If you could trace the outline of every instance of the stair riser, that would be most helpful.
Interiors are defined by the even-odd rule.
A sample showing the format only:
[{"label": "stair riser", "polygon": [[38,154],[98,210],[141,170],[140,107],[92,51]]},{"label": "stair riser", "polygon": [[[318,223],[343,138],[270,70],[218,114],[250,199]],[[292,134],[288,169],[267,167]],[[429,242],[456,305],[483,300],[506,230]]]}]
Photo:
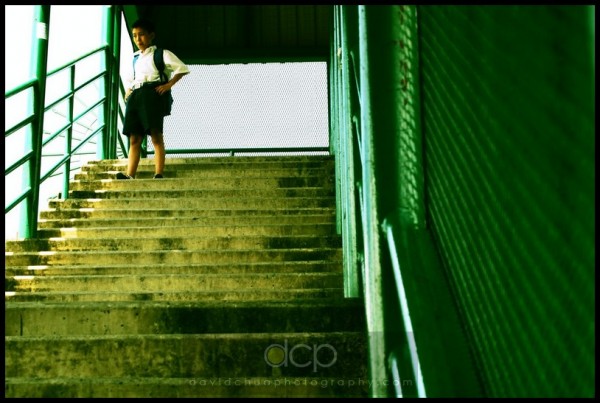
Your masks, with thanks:
[{"label": "stair riser", "polygon": [[5,337],[6,365],[5,377],[116,377],[199,377],[276,376],[314,376],[349,378],[364,377],[365,339],[361,331],[342,333],[323,333],[233,334],[106,336],[54,337],[15,337],[9,336]]},{"label": "stair riser", "polygon": [[48,266],[37,266],[5,267],[5,277],[11,277],[16,275],[27,276],[50,276],[73,275],[117,275],[168,274],[186,275],[193,274],[202,275],[206,274],[281,273],[317,273],[322,272],[341,273],[341,262],[321,262],[266,262],[254,264],[230,264],[218,265],[214,264],[208,265],[171,265],[167,264],[159,265],[123,265],[111,266],[99,264],[82,266],[62,266],[58,265]]},{"label": "stair riser", "polygon": [[94,219],[79,218],[71,219],[40,219],[38,223],[40,229],[51,228],[63,228],[86,229],[92,227],[113,228],[118,229],[122,227],[166,227],[173,230],[178,226],[186,227],[195,226],[215,226],[215,227],[236,225],[241,226],[253,226],[280,225],[295,226],[303,224],[330,224],[335,223],[334,209],[315,209],[313,213],[296,210],[285,210],[287,215],[280,214],[276,215],[262,215],[266,212],[254,210],[211,210],[201,217],[195,216],[183,217],[179,216],[147,218],[145,213],[143,217],[132,218]]},{"label": "stair riser", "polygon": [[265,236],[253,236],[189,237],[179,238],[173,237],[155,238],[155,233],[146,235],[153,237],[125,238],[115,238],[85,239],[71,238],[43,240],[35,240],[23,242],[15,241],[6,241],[6,251],[18,253],[22,252],[45,251],[126,251],[133,250],[142,251],[227,249],[231,250],[242,249],[279,249],[302,248],[333,248],[341,246],[341,239],[336,236],[281,236],[277,237]]},{"label": "stair riser", "polygon": [[339,287],[326,289],[322,287],[312,289],[264,290],[253,289],[248,291],[244,289],[196,292],[192,291],[166,293],[162,292],[129,292],[117,293],[108,291],[104,292],[66,292],[62,293],[52,292],[21,293],[5,292],[5,301],[12,303],[19,302],[42,302],[46,303],[63,302],[120,302],[135,301],[158,302],[237,302],[260,301],[280,301],[311,300],[318,299],[327,301],[340,299],[344,297],[343,288]]},{"label": "stair riser", "polygon": [[[189,158],[177,158],[169,157],[166,161],[165,166],[177,171],[181,169],[195,170],[248,169],[264,170],[275,169],[285,169],[328,168],[332,168],[334,164],[333,158],[329,156],[318,157],[314,156],[301,156],[295,157],[287,156],[282,158],[253,156],[253,157],[237,156],[231,159],[219,157]],[[90,161],[82,167],[82,171],[92,169],[109,170],[124,170],[127,166],[127,159],[114,159],[112,160]],[[150,158],[141,158],[137,169],[147,169],[152,170],[155,165],[154,160],[151,156]]]},{"label": "stair riser", "polygon": [[197,398],[307,398],[334,398],[345,397],[365,398],[369,396],[369,380],[365,378],[354,378],[346,379],[340,378],[284,377],[254,378],[250,377],[232,378],[197,378],[148,379],[142,378],[102,378],[64,380],[66,379],[38,380],[7,379],[5,383],[5,393],[7,397],[48,398]]},{"label": "stair riser", "polygon": [[297,188],[301,190],[308,190],[302,188],[324,188],[331,190],[333,183],[333,178],[314,177],[266,178],[234,178],[222,177],[220,178],[184,178],[180,179],[166,178],[160,181],[152,179],[136,180],[118,180],[86,181],[72,181],[70,185],[70,190],[75,191],[97,190],[102,189],[107,190],[111,189],[118,190],[158,190],[165,191],[172,190],[176,191],[183,190],[214,190],[227,189],[231,191],[238,190],[248,190],[258,192],[265,191],[284,190],[290,188]]},{"label": "stair riser", "polygon": [[29,278],[5,279],[5,291],[26,292],[90,292],[100,290],[109,290],[113,292],[162,292],[166,293],[192,290],[197,291],[248,289],[292,289],[326,287],[336,287],[343,281],[343,277],[339,274],[320,273],[306,274],[291,274],[269,273],[271,274],[215,275],[189,275],[185,276],[161,275],[133,276],[60,276],[56,277],[48,276],[40,276]]},{"label": "stair riser", "polygon": [[[182,199],[165,198],[157,199],[99,199],[83,200],[79,199],[51,200],[48,207],[59,210],[88,208],[93,209],[120,209],[131,210],[140,215],[141,210],[152,209],[162,209],[166,213],[179,213],[183,210],[190,210],[196,215],[210,209],[234,209],[251,210],[262,209],[323,208],[330,207],[335,200],[330,197],[300,198],[264,198],[256,197],[243,199],[233,198],[216,198]],[[46,214],[43,218],[53,217],[51,211],[41,211]],[[129,215],[123,214],[123,219]]]},{"label": "stair riser", "polygon": [[[157,199],[168,198],[173,199],[220,198],[254,198],[257,196],[264,198],[285,198],[302,197],[306,198],[319,197],[332,197],[334,194],[334,189],[321,187],[317,188],[281,189],[264,189],[266,190],[252,189],[185,189],[173,190],[153,189],[150,185],[144,188],[137,190],[127,190],[110,188],[87,190],[71,190],[69,193],[69,198],[74,199],[129,199],[134,198],[143,200],[148,199]],[[56,203],[54,199],[50,204]]]},{"label": "stair riser", "polygon": [[[193,237],[212,236],[216,237],[229,236],[281,236],[304,235],[320,236],[335,235],[336,228],[333,223],[322,224],[322,223],[307,225],[299,223],[295,225],[252,225],[222,226],[216,225],[174,226],[154,227],[150,229],[152,237]],[[76,238],[80,239],[107,238],[123,238],[148,236],[149,229],[141,226],[126,228],[74,228],[38,229],[38,237],[42,239],[53,238]],[[4,248],[9,248],[7,243]],[[11,246],[9,250],[14,251]]]},{"label": "stair riser", "polygon": [[[334,172],[333,168],[313,167],[305,167],[301,165],[294,167],[276,167],[269,169],[258,169],[250,164],[245,164],[245,166],[237,166],[224,168],[206,165],[207,166],[194,166],[186,168],[182,166],[175,169],[169,169],[167,178],[225,178],[229,177],[238,178],[272,178],[295,177],[326,177],[331,176]],[[80,173],[75,174],[74,180],[91,180],[114,179],[116,176],[112,173],[95,166],[89,166]],[[136,179],[151,179],[154,175],[154,166],[143,165],[136,171]],[[126,166],[121,167],[110,167],[109,171],[126,171]],[[174,168],[170,166],[166,168]]]},{"label": "stair riser", "polygon": [[93,265],[103,261],[106,265],[133,264],[144,265],[167,264],[219,264],[232,263],[236,264],[240,262],[250,263],[276,261],[283,262],[326,260],[341,261],[342,257],[341,249],[333,250],[297,250],[225,251],[218,250],[210,251],[179,251],[175,253],[170,251],[138,252],[98,252],[94,253],[76,252],[60,252],[40,255],[31,253],[23,254],[6,254],[5,261],[5,266],[56,265]]},{"label": "stair riser", "polygon": [[291,301],[287,303],[237,304],[228,306],[224,304],[172,304],[124,303],[70,304],[57,304],[42,306],[34,304],[19,306],[9,306],[5,311],[5,336],[99,335],[156,334],[181,334],[236,333],[242,331],[246,333],[313,332],[322,332],[334,328],[338,331],[363,331],[364,321],[360,320],[362,309],[358,304],[342,306],[308,303],[292,305]]},{"label": "stair riser", "polygon": [[[198,223],[226,214],[238,217],[246,215],[255,216],[262,216],[273,211],[273,208],[279,209],[285,218],[286,214],[292,217],[297,218],[303,214],[311,215],[317,212],[334,212],[332,208],[317,206],[326,202],[318,203],[311,203],[318,205],[299,208],[296,206],[288,206],[292,203],[281,203],[275,206],[248,206],[232,205],[226,206],[192,206],[185,204],[185,208],[175,209],[171,206],[151,208],[145,204],[131,202],[131,204],[106,208],[107,205],[92,207],[87,210],[72,209],[41,211],[39,216],[43,220],[65,220],[88,219],[92,220],[103,219],[155,219],[159,218],[168,219],[176,219],[187,218],[197,220]],[[259,207],[265,207],[262,212]],[[262,224],[259,220],[256,224]]]}]

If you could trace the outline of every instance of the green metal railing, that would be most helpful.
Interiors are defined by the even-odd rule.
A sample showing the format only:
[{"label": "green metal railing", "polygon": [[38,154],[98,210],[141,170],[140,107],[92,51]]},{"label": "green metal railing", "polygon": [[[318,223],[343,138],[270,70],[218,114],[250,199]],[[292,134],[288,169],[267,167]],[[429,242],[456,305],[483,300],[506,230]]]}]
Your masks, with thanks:
[{"label": "green metal railing", "polygon": [[[47,73],[48,36],[50,13],[50,6],[36,6],[36,25],[44,28],[45,32],[34,39],[34,53],[35,77],[27,82],[5,93],[5,103],[14,97],[25,94],[29,96],[29,114],[5,131],[5,139],[21,130],[26,130],[26,153],[5,169],[5,177],[20,168],[24,171],[23,191],[12,200],[6,200],[5,215],[23,202],[23,206],[20,232],[24,238],[35,238],[37,234],[37,225],[41,185],[59,170],[63,168],[63,183],[62,196],[68,197],[72,169],[71,164],[73,156],[80,155],[84,147],[90,144],[92,140],[99,136],[97,155],[101,158],[116,154],[116,115],[117,104],[114,88],[118,88],[118,71],[115,67],[116,61],[111,39],[108,44],[91,51]],[[66,123],[57,130],[44,138],[44,121],[46,114],[58,105],[65,102],[67,103]],[[97,108],[101,110],[97,127],[83,139],[78,139],[78,144],[73,146],[73,134],[74,126],[80,123],[83,117]],[[46,105],[46,86],[47,80],[64,72],[68,75],[68,88],[54,100]],[[98,55],[101,59],[101,69],[90,78],[76,85],[75,78],[77,73],[78,63],[88,60]],[[98,98],[90,103],[85,109],[76,115],[74,103],[78,94],[96,83],[101,90]],[[62,155],[47,151],[49,144],[62,135],[65,139],[65,149]],[[43,157],[60,157],[59,161],[50,166],[43,174],[41,170]],[[118,18],[112,7],[108,7],[106,17],[110,21]],[[105,116],[114,116],[115,120],[104,121]],[[113,28],[109,28],[111,38],[115,36]]]},{"label": "green metal railing", "polygon": [[[437,254],[426,225],[422,147],[420,117],[418,42],[415,6],[335,6],[334,51],[331,58],[337,62],[331,67],[332,119],[336,157],[338,206],[338,230],[344,239],[344,273],[347,296],[364,296],[369,344],[369,372],[372,397],[474,396],[479,393],[459,323]],[[443,332],[454,345],[450,352],[436,339]],[[427,298],[443,301],[442,308],[430,303]],[[440,314],[444,316],[444,322],[436,321]],[[465,364],[456,364],[461,359]]]},{"label": "green metal railing", "polygon": [[[34,40],[35,56],[33,63],[35,70],[35,78],[5,93],[5,103],[31,90],[32,94],[29,104],[31,111],[27,116],[5,131],[5,139],[21,130],[27,130],[27,152],[5,169],[5,177],[19,169],[25,170],[25,180],[21,183],[24,191],[12,200],[7,200],[5,215],[22,203],[21,216],[27,216],[19,220],[21,227],[18,233],[25,238],[36,238],[40,198],[40,186],[63,168],[62,191],[56,193],[67,199],[69,192],[69,184],[73,169],[72,158],[97,139],[96,156],[100,159],[128,158],[129,143],[119,133],[119,122],[123,123],[124,115],[123,96],[125,92],[119,73],[120,57],[120,42],[122,10],[121,6],[106,6],[104,10],[103,33],[106,44],[52,71],[47,72],[48,33]],[[330,153],[330,147],[204,148],[168,149],[165,153],[170,155],[193,154],[223,154],[234,155],[244,153],[288,153],[307,152]],[[47,113],[55,107],[67,102],[66,123],[44,139],[44,123]],[[74,125],[82,125],[81,119],[96,108],[100,109],[98,113],[98,126],[83,139],[77,139],[77,145],[73,146]],[[46,82],[56,76],[67,73],[68,89],[50,104],[45,104]],[[96,74],[83,83],[75,85],[78,64],[99,55],[102,57],[102,66]],[[100,94],[97,100],[89,102],[87,108],[75,116],[75,100],[79,92],[91,85],[97,85]],[[51,6],[37,6],[36,27],[41,24],[48,32]],[[48,145],[57,139],[64,137],[66,144],[64,154],[48,151]],[[41,166],[51,158],[60,159],[42,174]],[[154,153],[147,149],[147,139],[143,139],[142,158]]]},{"label": "green metal railing", "polygon": [[[44,106],[43,98],[45,80],[36,78],[6,93],[5,100],[31,88],[34,90],[33,105],[34,110],[42,110],[26,117],[4,132],[6,137],[31,124],[31,150],[5,170],[5,176],[22,166],[30,164],[29,168],[31,175],[23,193],[5,207],[5,214],[26,198],[28,202],[28,226],[29,230],[24,233],[25,238],[35,237],[37,222],[39,195],[35,189],[39,189],[40,185],[54,174],[60,168],[64,167],[64,177],[63,194],[67,197],[69,187],[71,158],[92,139],[106,130],[106,125],[102,124],[76,146],[72,148],[73,127],[81,118],[99,106],[107,102],[107,98],[103,96],[76,116],[74,116],[74,98],[76,94],[87,86],[99,80],[104,80],[107,74],[107,68],[80,85],[75,86],[76,63],[93,55],[106,52],[107,45],[91,52],[48,73],[47,78],[67,70],[69,74],[69,81],[70,85],[67,92],[51,103]],[[43,127],[43,115],[64,100],[68,101],[68,110],[67,123],[42,141],[41,127]],[[44,147],[61,135],[66,135],[66,149],[63,157],[42,175],[40,171],[41,161],[44,156]]]},{"label": "green metal railing", "polygon": [[[593,245],[593,105],[593,21],[594,7],[523,7],[335,6],[335,66],[331,66],[332,119],[338,178],[338,230],[345,240],[344,269],[348,280],[347,293],[363,291],[369,339],[369,372],[372,396],[423,397],[590,396],[594,393],[593,328]],[[359,268],[358,277],[352,277],[353,267]]]}]

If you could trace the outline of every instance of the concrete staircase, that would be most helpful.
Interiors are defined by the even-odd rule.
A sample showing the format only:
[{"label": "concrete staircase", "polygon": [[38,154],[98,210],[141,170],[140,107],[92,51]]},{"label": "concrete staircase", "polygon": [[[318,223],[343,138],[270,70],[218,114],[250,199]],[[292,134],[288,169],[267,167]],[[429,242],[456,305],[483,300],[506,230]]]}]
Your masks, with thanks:
[{"label": "concrete staircase", "polygon": [[152,179],[153,160],[141,160],[136,180],[115,180],[115,174],[126,169],[125,159],[89,162],[72,182],[68,200],[50,200],[48,208],[40,213],[38,240],[5,241],[5,396],[13,397],[368,397],[365,321],[362,301],[343,298],[342,245],[335,229],[334,160],[328,156],[168,158],[164,179]]}]

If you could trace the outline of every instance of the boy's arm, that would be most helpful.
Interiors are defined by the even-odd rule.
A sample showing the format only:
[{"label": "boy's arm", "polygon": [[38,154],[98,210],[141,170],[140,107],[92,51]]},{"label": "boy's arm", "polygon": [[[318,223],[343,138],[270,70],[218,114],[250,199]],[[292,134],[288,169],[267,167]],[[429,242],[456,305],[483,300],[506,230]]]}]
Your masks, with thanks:
[{"label": "boy's arm", "polygon": [[187,72],[185,73],[180,73],[174,74],[172,78],[169,81],[162,85],[160,85],[156,87],[156,91],[161,95],[168,91],[184,76],[188,74]]}]

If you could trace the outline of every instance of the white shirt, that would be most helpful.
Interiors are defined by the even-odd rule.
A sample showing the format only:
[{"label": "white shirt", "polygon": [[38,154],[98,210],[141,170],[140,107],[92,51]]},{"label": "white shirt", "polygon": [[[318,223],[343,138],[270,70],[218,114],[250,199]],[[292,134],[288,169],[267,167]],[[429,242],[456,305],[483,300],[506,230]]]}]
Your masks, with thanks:
[{"label": "white shirt", "polygon": [[[130,88],[135,84],[145,82],[160,81],[159,73],[154,63],[153,54],[157,46],[153,45],[143,51],[139,50],[134,53],[134,56],[139,55],[135,64],[135,78],[134,80],[133,65],[125,79],[126,84],[125,88]],[[169,81],[173,75],[180,73],[189,73],[190,71],[188,67],[173,53],[167,49],[163,49],[163,57],[165,65],[165,69],[164,71]]]}]

